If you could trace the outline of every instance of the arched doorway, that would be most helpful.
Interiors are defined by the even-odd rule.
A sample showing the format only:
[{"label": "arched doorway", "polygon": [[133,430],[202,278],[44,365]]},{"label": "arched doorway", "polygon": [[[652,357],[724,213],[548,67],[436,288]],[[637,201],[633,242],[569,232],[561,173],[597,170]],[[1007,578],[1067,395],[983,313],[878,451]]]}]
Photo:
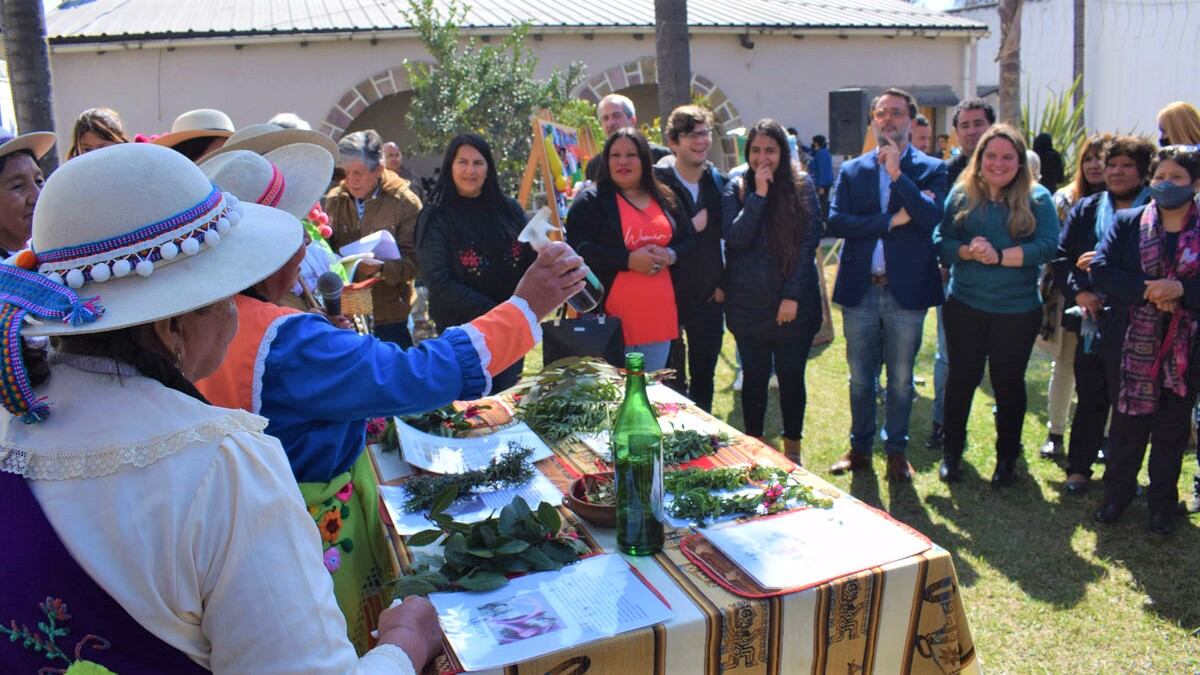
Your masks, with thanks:
[{"label": "arched doorway", "polygon": [[[572,94],[578,97],[597,103],[605,94],[620,93],[627,96],[633,101],[638,113],[639,122],[648,123],[661,114],[658,108],[657,93],[658,79],[656,58],[645,57],[609,68],[591,77]],[[714,116],[715,127],[714,140],[719,139],[719,143],[714,143],[710,157],[718,166],[727,169],[740,163],[734,139],[725,136],[725,131],[743,126],[738,110],[725,93],[710,79],[693,71],[691,86],[693,95],[705,97]]]}]

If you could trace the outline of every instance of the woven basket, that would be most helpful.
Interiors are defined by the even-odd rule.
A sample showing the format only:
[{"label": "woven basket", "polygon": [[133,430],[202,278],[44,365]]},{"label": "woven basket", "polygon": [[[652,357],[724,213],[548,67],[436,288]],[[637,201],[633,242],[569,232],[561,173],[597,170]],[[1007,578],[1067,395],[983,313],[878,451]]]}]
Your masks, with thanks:
[{"label": "woven basket", "polygon": [[363,316],[369,316],[373,314],[372,286],[379,280],[377,278],[344,286],[341,301],[343,315],[350,316],[358,315]]}]

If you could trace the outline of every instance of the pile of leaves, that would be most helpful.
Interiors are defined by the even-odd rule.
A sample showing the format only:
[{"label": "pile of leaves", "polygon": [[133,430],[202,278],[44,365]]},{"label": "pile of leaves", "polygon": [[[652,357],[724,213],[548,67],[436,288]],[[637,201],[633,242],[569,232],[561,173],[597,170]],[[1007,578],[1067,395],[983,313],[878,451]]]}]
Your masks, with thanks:
[{"label": "pile of leaves", "polygon": [[533,430],[548,441],[555,442],[566,438],[577,432],[596,432],[610,429],[623,398],[623,379],[618,370],[602,360],[588,357],[573,357],[553,362],[531,379],[530,387],[521,394],[517,414]]},{"label": "pile of leaves", "polygon": [[[830,499],[817,496],[811,487],[801,483],[797,477],[781,469],[753,465],[708,470],[688,469],[667,474],[664,479],[665,488],[674,498],[668,510],[673,517],[689,520],[703,526],[706,522],[730,515],[766,515],[783,511],[801,504],[828,509],[833,504]],[[755,492],[714,494],[714,491],[727,491],[742,490],[749,487],[758,488]]]},{"label": "pile of leaves", "polygon": [[588,549],[573,530],[562,530],[562,522],[556,508],[543,501],[534,512],[522,498],[517,497],[496,516],[478,523],[466,524],[457,522],[444,511],[458,498],[457,492],[452,487],[436,497],[429,518],[438,528],[415,533],[408,541],[409,547],[427,546],[442,540],[442,560],[435,570],[429,563],[418,565],[411,573],[393,582],[397,596],[422,595],[437,591],[487,591],[506,585],[509,575],[531,572],[557,570],[578,560]]},{"label": "pile of leaves", "polygon": [[663,441],[664,466],[677,466],[704,457],[713,455],[722,447],[729,444],[731,438],[725,433],[710,434],[688,429],[682,429],[663,436]]},{"label": "pile of leaves", "polygon": [[423,432],[444,437],[455,437],[476,427],[472,420],[480,415],[481,411],[490,410],[490,405],[472,405],[463,410],[457,410],[451,404],[422,414],[407,416],[402,418],[405,423]]},{"label": "pile of leaves", "polygon": [[494,457],[486,467],[457,474],[421,474],[408,479],[403,485],[409,496],[403,507],[408,511],[413,512],[435,507],[441,497],[452,492],[454,496],[451,502],[481,492],[524,484],[533,478],[535,470],[529,460],[533,450],[510,440],[509,451],[498,457]]}]

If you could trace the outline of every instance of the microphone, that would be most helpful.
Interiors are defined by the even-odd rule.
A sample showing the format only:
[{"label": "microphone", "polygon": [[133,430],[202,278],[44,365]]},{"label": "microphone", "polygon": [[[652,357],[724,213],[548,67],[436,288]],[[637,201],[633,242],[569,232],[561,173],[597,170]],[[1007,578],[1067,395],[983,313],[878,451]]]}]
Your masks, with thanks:
[{"label": "microphone", "polygon": [[341,302],[341,297],[343,289],[343,280],[334,272],[328,271],[320,275],[317,281],[317,293],[321,297],[327,315],[333,316],[342,315]]}]

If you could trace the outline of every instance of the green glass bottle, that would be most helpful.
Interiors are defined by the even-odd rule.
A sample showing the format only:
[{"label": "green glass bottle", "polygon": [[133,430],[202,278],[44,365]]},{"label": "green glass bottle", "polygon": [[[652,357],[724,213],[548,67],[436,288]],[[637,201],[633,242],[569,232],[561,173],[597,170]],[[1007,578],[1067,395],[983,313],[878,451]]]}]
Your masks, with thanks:
[{"label": "green glass bottle", "polygon": [[663,464],[662,433],[654,410],[647,397],[643,355],[634,351],[626,356],[627,375],[625,397],[618,414],[611,436],[615,465],[615,476],[617,508],[617,543],[619,551],[631,555],[651,555],[662,550],[664,539],[663,514]]}]

